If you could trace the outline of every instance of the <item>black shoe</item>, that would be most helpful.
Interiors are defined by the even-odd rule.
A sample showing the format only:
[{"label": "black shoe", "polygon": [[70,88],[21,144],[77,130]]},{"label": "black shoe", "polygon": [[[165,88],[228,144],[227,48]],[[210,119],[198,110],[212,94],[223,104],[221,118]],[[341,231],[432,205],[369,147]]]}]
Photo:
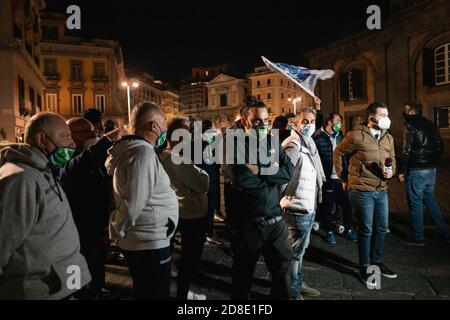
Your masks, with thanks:
[{"label": "black shoe", "polygon": [[413,238],[409,238],[407,239],[401,240],[402,243],[406,245],[420,247],[425,247],[425,241],[421,240],[417,240]]},{"label": "black shoe", "polygon": [[397,274],[393,271],[389,269],[385,266],[383,264],[379,264],[378,266],[380,269],[382,277],[383,276],[387,278],[393,279],[397,278]]},{"label": "black shoe", "polygon": [[376,288],[378,284],[375,279],[368,279],[374,274],[372,273],[367,272],[367,268],[362,268],[359,274],[360,278],[365,285],[366,285],[368,289],[374,289]]}]

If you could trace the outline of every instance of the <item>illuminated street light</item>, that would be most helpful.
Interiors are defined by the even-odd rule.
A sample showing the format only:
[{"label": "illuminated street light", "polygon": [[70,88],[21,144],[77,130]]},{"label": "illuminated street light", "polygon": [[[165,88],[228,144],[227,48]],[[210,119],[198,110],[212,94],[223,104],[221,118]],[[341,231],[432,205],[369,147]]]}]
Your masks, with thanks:
[{"label": "illuminated street light", "polygon": [[[127,81],[123,81],[121,86],[127,89],[127,94],[128,112],[128,120],[130,123],[131,115],[131,103],[130,90],[130,86],[128,82]],[[132,83],[132,87],[134,88],[138,88],[139,87],[139,83],[135,81],[135,82]]]}]

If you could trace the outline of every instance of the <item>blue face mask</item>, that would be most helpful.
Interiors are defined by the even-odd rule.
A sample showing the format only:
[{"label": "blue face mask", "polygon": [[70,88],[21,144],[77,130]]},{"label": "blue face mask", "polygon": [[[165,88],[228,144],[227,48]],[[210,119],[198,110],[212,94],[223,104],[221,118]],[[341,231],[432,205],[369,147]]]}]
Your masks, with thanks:
[{"label": "blue face mask", "polygon": [[307,137],[312,137],[316,129],[314,122],[313,124],[309,124],[305,125],[301,131],[302,134]]}]

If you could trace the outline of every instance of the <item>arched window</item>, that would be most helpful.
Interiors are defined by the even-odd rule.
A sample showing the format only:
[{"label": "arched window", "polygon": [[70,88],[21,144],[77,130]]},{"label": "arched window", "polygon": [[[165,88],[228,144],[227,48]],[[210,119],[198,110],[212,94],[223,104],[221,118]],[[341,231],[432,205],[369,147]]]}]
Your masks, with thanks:
[{"label": "arched window", "polygon": [[352,101],[362,100],[365,98],[366,88],[366,84],[364,72],[363,68],[355,67],[341,74],[339,82],[340,82],[340,95],[341,101],[349,102]]},{"label": "arched window", "polygon": [[435,77],[436,85],[450,84],[450,42],[435,49]]}]

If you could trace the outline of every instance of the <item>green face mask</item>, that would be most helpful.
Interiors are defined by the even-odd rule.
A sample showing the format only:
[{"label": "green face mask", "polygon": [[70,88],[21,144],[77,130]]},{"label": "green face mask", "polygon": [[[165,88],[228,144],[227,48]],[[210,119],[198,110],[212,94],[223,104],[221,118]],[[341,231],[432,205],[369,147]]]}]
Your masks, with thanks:
[{"label": "green face mask", "polygon": [[206,140],[208,144],[212,144],[215,140],[215,139],[214,135],[208,135]]},{"label": "green face mask", "polygon": [[287,128],[289,130],[296,130],[296,128],[295,124],[289,124]]},{"label": "green face mask", "polygon": [[342,124],[338,123],[337,123],[333,125],[333,130],[337,133],[339,133],[342,127]]},{"label": "green face mask", "polygon": [[61,167],[68,163],[71,159],[75,153],[75,149],[70,147],[56,147],[48,156],[48,158],[52,165],[56,167]]},{"label": "green face mask", "polygon": [[163,131],[160,135],[157,141],[157,145],[156,147],[158,148],[164,145],[166,141],[167,135],[167,131]]},{"label": "green face mask", "polygon": [[255,132],[256,130],[257,136],[259,141],[262,141],[266,139],[269,133],[269,127],[268,125],[264,125],[262,126],[254,127]]}]

